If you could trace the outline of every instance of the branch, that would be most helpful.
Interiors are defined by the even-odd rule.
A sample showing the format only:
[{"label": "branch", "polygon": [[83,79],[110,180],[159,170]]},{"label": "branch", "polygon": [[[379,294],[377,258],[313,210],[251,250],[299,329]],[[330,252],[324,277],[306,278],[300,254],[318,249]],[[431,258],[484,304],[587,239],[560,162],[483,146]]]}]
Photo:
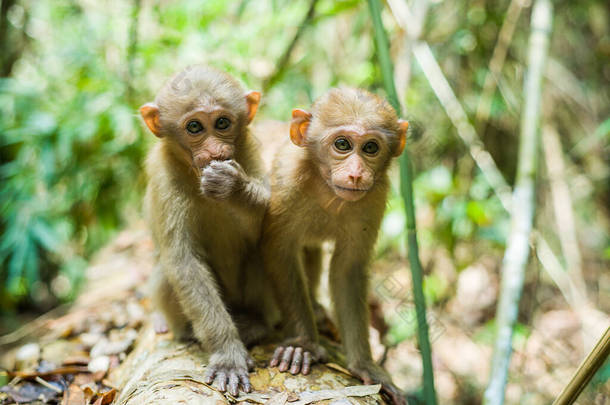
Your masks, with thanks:
[{"label": "branch", "polygon": [[283,76],[285,68],[289,61],[293,50],[296,44],[302,35],[305,29],[314,17],[315,9],[318,0],[311,0],[308,11],[298,28],[292,40],[284,51],[278,62],[275,70],[263,83],[262,89],[264,93],[268,90]]},{"label": "branch", "polygon": [[486,75],[482,94],[477,108],[475,122],[481,122],[486,121],[489,117],[491,109],[492,100],[506,57],[507,52],[517,23],[522,10],[526,3],[522,0],[511,0],[503,23],[499,33],[497,42],[492,55],[489,65],[489,70]]}]

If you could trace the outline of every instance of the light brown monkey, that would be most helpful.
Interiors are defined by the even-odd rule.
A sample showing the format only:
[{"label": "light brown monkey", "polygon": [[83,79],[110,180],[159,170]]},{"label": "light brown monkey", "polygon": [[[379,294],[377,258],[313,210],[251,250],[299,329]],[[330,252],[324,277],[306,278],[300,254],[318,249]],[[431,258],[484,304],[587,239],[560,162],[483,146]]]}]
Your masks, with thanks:
[{"label": "light brown monkey", "polygon": [[320,264],[320,244],[329,239],[335,245],[329,271],[331,296],[349,369],[366,383],[380,382],[396,403],[403,404],[407,401],[385,371],[373,361],[368,338],[369,316],[367,308],[368,275],[367,270],[385,208],[389,183],[387,172],[392,158],[400,155],[404,147],[408,123],[399,119],[390,104],[365,90],[347,89],[333,89],[314,103],[311,113],[298,109],[293,111],[290,132],[290,141],[276,156],[272,173],[270,205],[265,217],[261,242],[265,267],[273,281],[285,320],[290,321],[296,336],[277,348],[270,363],[283,371],[307,374],[312,362],[325,356],[324,349],[319,345],[314,312],[315,289],[318,284]]},{"label": "light brown monkey", "polygon": [[153,297],[177,338],[193,336],[211,353],[206,373],[207,383],[215,381],[221,392],[227,390],[237,396],[239,384],[248,393],[251,389],[247,371],[251,362],[243,340],[250,342],[265,330],[265,316],[270,310],[263,305],[265,281],[257,246],[263,217],[270,193],[260,180],[263,173],[256,142],[247,127],[256,113],[260,97],[258,92],[245,92],[236,80],[227,74],[208,67],[192,66],[175,75],[159,92],[154,102],[143,105],[140,111],[146,125],[161,140],[152,149],[147,160],[148,185],[145,200],[145,208],[158,255],[158,264],[155,270]]}]

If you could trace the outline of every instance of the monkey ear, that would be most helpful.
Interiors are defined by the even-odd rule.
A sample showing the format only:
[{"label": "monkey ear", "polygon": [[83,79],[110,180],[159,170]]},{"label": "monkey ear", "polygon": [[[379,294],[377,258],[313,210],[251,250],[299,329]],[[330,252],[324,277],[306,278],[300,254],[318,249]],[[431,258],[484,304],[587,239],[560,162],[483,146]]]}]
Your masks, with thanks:
[{"label": "monkey ear", "polygon": [[253,119],[257,111],[261,97],[261,93],[256,91],[251,91],[245,94],[248,109],[247,118],[247,124],[249,124]]},{"label": "monkey ear", "polygon": [[160,138],[164,135],[161,134],[161,128],[159,116],[159,109],[156,104],[152,103],[147,103],[141,106],[139,110],[144,121],[147,126],[154,135]]},{"label": "monkey ear", "polygon": [[306,133],[312,118],[312,114],[306,111],[299,109],[294,109],[292,112],[292,119],[290,127],[290,137],[292,142],[299,147],[303,147],[305,144],[305,139]]},{"label": "monkey ear", "polygon": [[406,136],[407,130],[409,126],[409,122],[405,120],[399,119],[398,121],[399,125],[399,129],[398,134],[399,138],[394,155],[396,157],[400,156],[402,153],[404,149],[406,142]]}]

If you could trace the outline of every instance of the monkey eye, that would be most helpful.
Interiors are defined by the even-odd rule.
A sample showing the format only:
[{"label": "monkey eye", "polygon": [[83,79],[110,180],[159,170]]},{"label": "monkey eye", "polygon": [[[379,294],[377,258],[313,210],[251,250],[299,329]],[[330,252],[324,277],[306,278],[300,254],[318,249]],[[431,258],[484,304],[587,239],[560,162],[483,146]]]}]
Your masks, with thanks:
[{"label": "monkey eye", "polygon": [[366,143],[362,148],[363,151],[368,154],[373,155],[379,150],[379,147],[377,143],[373,141],[370,141]]},{"label": "monkey eye", "polygon": [[231,124],[231,122],[228,118],[224,117],[221,117],[217,119],[215,123],[215,128],[220,130],[224,130],[228,128]]},{"label": "monkey eye", "polygon": [[202,131],[203,129],[203,125],[197,120],[192,120],[187,123],[186,127],[187,131],[191,134],[196,134]]},{"label": "monkey eye", "polygon": [[339,138],[335,140],[334,145],[337,150],[342,151],[347,151],[351,149],[351,146],[349,142],[346,138]]}]

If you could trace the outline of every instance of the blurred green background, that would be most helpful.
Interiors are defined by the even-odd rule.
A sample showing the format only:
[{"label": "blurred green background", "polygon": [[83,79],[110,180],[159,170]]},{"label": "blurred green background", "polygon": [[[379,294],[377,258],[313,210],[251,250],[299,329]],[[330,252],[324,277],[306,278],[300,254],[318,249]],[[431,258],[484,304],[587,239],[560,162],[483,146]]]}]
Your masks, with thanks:
[{"label": "blurred green background", "polygon": [[[141,199],[145,184],[142,161],[154,139],[139,122],[138,106],[152,99],[168,75],[192,63],[206,63],[232,73],[250,89],[263,90],[263,102],[255,123],[268,119],[287,121],[294,107],[306,107],[330,87],[350,84],[384,95],[367,3],[362,1],[202,0],[0,0],[0,333],[12,330],[22,321],[76,297],[90,256],[120,231],[141,219]],[[470,315],[460,297],[461,276],[483,267],[490,286],[497,286],[497,271],[503,254],[510,218],[477,168],[417,62],[408,63],[405,35],[386,6],[381,17],[389,34],[399,96],[412,123],[408,145],[416,168],[415,192],[422,261],[425,269],[424,289],[432,314],[450,314],[439,323],[469,325],[472,339],[483,346],[491,344],[495,295],[472,325],[463,319]],[[554,1],[554,25],[544,87],[542,120],[559,134],[566,183],[571,196],[584,277],[590,301],[603,312],[610,313],[610,165],[610,10],[606,0]],[[446,1],[432,0],[421,36],[429,45],[483,143],[511,185],[515,177],[531,4],[527,1]],[[391,276],[402,287],[405,276],[404,210],[398,192],[398,170],[393,172],[395,182],[378,246],[378,255],[374,270],[384,283]],[[554,284],[531,258],[516,336],[516,346],[524,348],[538,314],[550,314],[567,307]],[[510,3],[519,4],[516,24],[493,96],[489,115],[477,115],[485,80]],[[548,239],[554,252],[561,252],[549,178],[541,151],[535,228]],[[415,325],[397,311],[385,313],[390,326],[388,342],[395,346],[414,336]],[[466,404],[484,384],[466,372],[456,389]],[[441,398],[449,398],[442,369],[437,380]],[[436,339],[432,318],[432,340]]]},{"label": "blurred green background", "polygon": [[[2,0],[0,22],[0,175],[2,184],[0,204],[0,310],[11,313],[21,308],[41,310],[74,296],[88,258],[118,230],[140,215],[143,188],[142,161],[153,138],[141,126],[136,107],[151,99],[169,74],[191,63],[208,63],[238,76],[249,88],[266,90],[258,119],[287,120],[293,107],[306,106],[329,87],[343,84],[364,87],[383,94],[372,38],[372,27],[365,2],[320,0],[285,66],[278,71],[277,64],[307,12],[310,2],[281,0],[263,1],[81,1],[73,0],[35,1]],[[553,104],[544,118],[555,123],[570,164],[576,212],[586,258],[598,267],[609,264],[608,221],[610,194],[608,186],[608,134],[610,130],[610,56],[609,13],[606,1],[556,2],[556,18],[544,100]],[[418,66],[414,63],[409,92],[400,96],[415,124],[410,140],[417,172],[416,188],[423,246],[443,244],[453,256],[463,243],[477,241],[473,249],[502,248],[509,219],[474,165]],[[423,32],[468,114],[474,115],[497,36],[505,16],[507,1],[434,2]],[[512,182],[515,170],[521,92],[528,28],[528,19],[521,19],[515,32],[488,120],[474,123],[505,176]],[[400,249],[404,219],[399,198],[391,200],[379,250]],[[406,67],[402,65],[404,35],[386,10],[383,17],[391,39],[399,90]],[[464,267],[476,254],[455,257],[457,267]],[[542,205],[538,217],[551,216]],[[548,184],[540,182],[542,200]]]}]

